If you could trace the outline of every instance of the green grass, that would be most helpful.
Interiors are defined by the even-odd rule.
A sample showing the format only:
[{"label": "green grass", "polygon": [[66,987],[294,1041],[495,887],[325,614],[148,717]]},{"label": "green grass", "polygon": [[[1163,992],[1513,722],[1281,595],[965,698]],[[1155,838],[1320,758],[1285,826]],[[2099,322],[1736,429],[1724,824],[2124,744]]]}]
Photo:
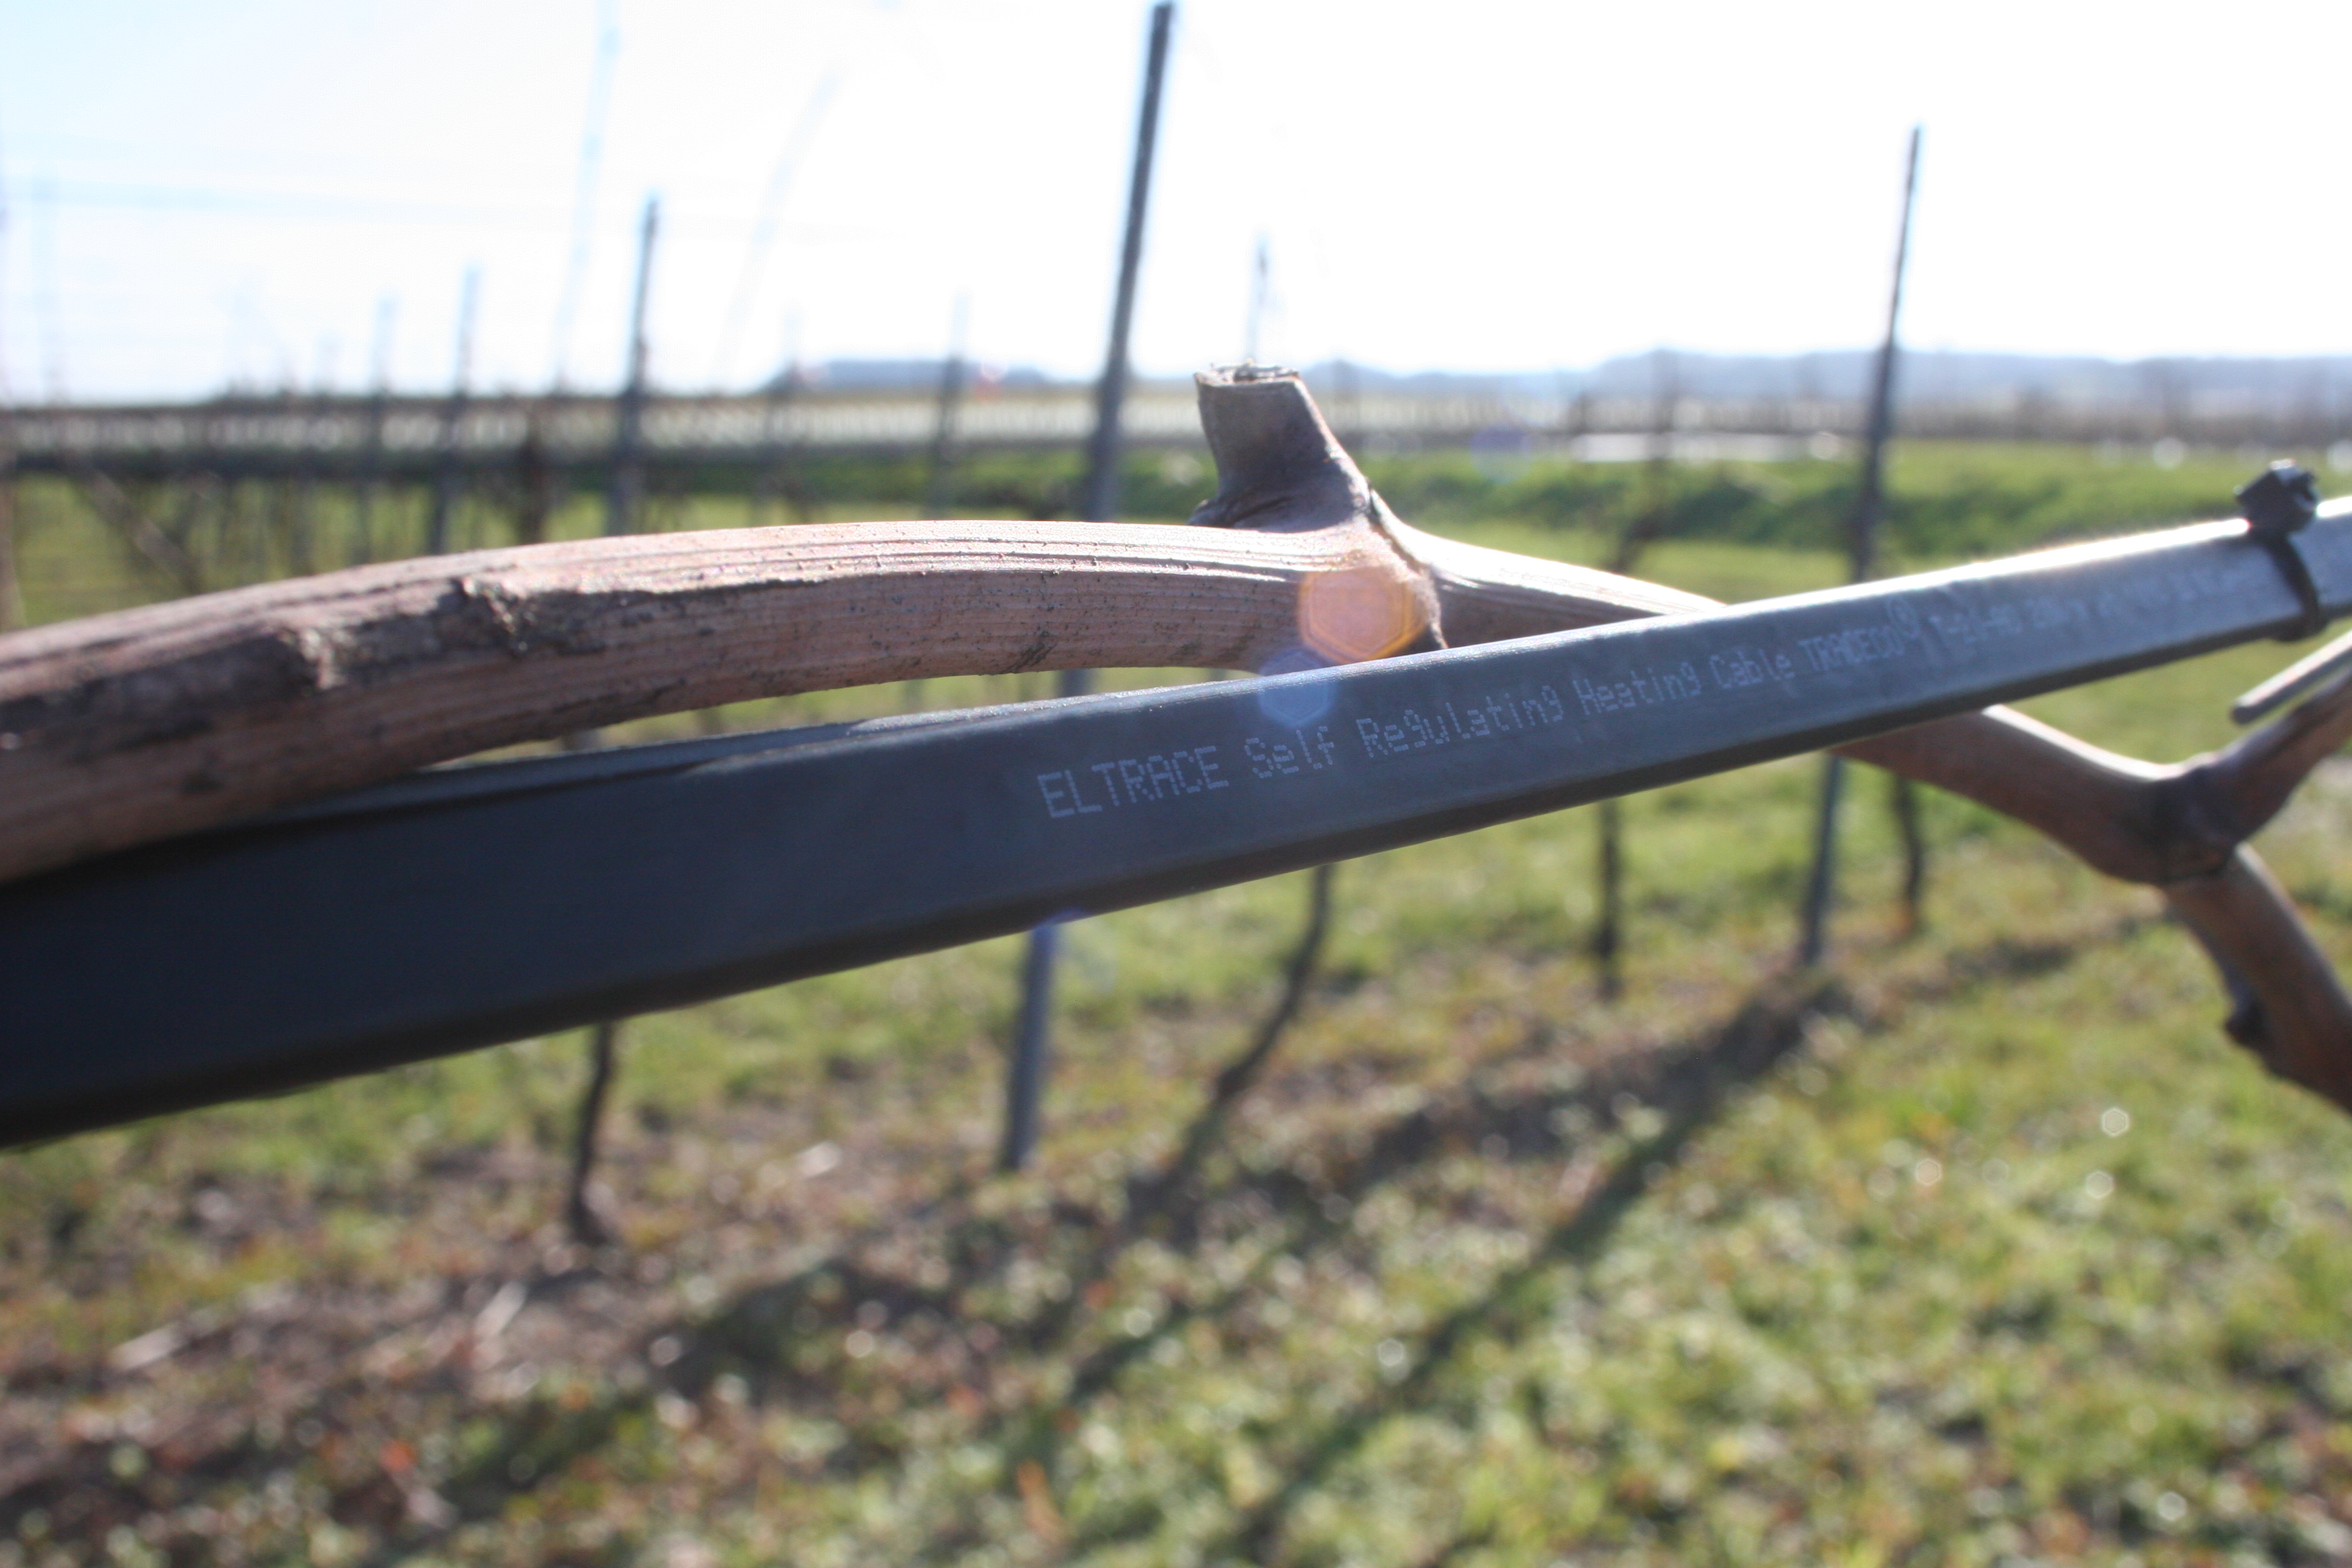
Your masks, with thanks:
[{"label": "green grass", "polygon": [[[1370,457],[1366,470],[1403,517],[1445,531],[1490,531],[1545,553],[1599,561],[1629,521],[1658,513],[1669,539],[1772,546],[1797,552],[1839,552],[1856,480],[1851,461],[1690,463],[1654,472],[1647,466],[1433,452]],[[2192,450],[2175,468],[2158,468],[2142,448],[2102,453],[2047,445],[1906,441],[1893,449],[1882,550],[1889,569],[2031,549],[2048,543],[2230,514],[2232,490],[2272,456],[2292,456],[2318,468],[2318,454]],[[247,481],[207,488],[133,487],[148,515],[206,564],[212,588],[421,550],[430,499],[420,489],[383,491],[362,529],[352,497],[339,486],[297,489]],[[93,517],[67,488],[51,480],[24,481],[18,528],[24,593],[33,622],[86,615],[157,596],[170,586],[156,570],[118,542],[94,540]],[[836,518],[912,517],[926,497],[929,468],[919,460],[812,459],[794,474],[787,498],[655,493],[645,525],[660,530]],[[1070,516],[1078,463],[1072,455],[975,455],[960,468],[955,500],[960,516]],[[1131,458],[1124,482],[1128,516],[1180,521],[1213,487],[1200,457],[1178,452]],[[457,549],[511,542],[510,495],[492,487],[460,502],[450,530]],[[585,537],[602,527],[602,496],[583,490],[564,498],[550,525],[551,537]]]},{"label": "green grass", "polygon": [[[1658,514],[1665,537],[1777,546],[1799,551],[1840,550],[1857,481],[1851,460],[1678,465],[1659,474],[1640,464],[1580,465],[1554,459],[1480,460],[1465,454],[1417,454],[1370,460],[1367,472],[1402,516],[1443,528],[1499,523],[1557,529],[1595,528],[1611,536],[1634,519]],[[1880,551],[1888,568],[2019,551],[2118,531],[2232,514],[2234,489],[2273,456],[2294,456],[2316,468],[2316,454],[2195,452],[2173,468],[2158,468],[2143,451],[2101,455],[2063,447],[1964,442],[1906,442],[1894,448],[1887,478]]]},{"label": "green grass", "polygon": [[[1934,796],[1931,929],[1909,943],[1894,935],[1892,843],[1874,778],[1856,788],[1832,982],[1818,988],[1784,973],[1815,768],[1801,759],[1631,800],[1630,991],[1604,1006],[1580,948],[1591,923],[1590,813],[1538,818],[1344,866],[1330,946],[1304,1014],[1192,1182],[1131,1235],[1127,1205],[1182,1145],[1213,1070],[1246,1042],[1299,924],[1305,879],[1288,878],[1073,925],[1045,1148],[1030,1176],[987,1173],[1018,948],[1003,941],[757,993],[629,1026],[606,1164],[625,1243],[583,1254],[554,1225],[581,1058],[575,1037],[535,1042],[0,1156],[0,1563],[2306,1563],[2352,1557],[2351,1122],[2263,1073],[2221,1037],[2219,987],[2160,907],[1971,805]],[[2227,699],[2286,656],[2261,646],[2038,700],[2041,715],[2142,755],[2181,755],[2223,737]],[[2261,841],[2339,960],[2352,953],[2352,789],[2327,772]],[[1728,598],[1833,582],[1833,556],[1715,540],[1662,545],[1644,571]],[[1598,537],[1536,518],[1451,528],[1485,543],[1593,556]],[[109,1352],[169,1325],[185,1346],[131,1371]],[[811,716],[906,700],[887,690],[759,711]],[[100,559],[54,522],[27,549]],[[1024,689],[933,682],[926,703]]]}]

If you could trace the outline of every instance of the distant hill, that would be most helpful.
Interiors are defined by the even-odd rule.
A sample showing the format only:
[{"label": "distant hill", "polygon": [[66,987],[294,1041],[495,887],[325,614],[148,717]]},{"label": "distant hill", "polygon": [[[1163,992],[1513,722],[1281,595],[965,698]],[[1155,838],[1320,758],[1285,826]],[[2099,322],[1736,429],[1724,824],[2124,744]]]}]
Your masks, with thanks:
[{"label": "distant hill", "polygon": [[[935,391],[940,385],[946,362],[937,358],[843,358],[779,371],[762,389],[773,392],[793,382],[830,390],[902,393]],[[974,365],[970,368],[973,376],[1001,386],[1023,388],[1046,387],[1056,384],[1055,379],[1032,366]]]},{"label": "distant hill", "polygon": [[[2169,357],[2133,361],[1985,353],[1906,351],[1899,363],[1897,398],[1906,405],[2050,404],[2058,406],[2165,409],[2193,416],[2352,407],[2352,356],[2266,357]],[[1517,373],[1397,372],[1351,362],[1326,360],[1302,373],[1319,398],[1352,395],[1654,398],[1664,395],[1704,401],[1860,400],[1866,393],[1874,355],[1869,350],[1836,350],[1789,355],[1732,355],[1664,350],[1616,357],[1586,368]],[[944,365],[939,359],[844,358],[799,368],[801,384],[833,390],[906,394],[936,389]],[[1009,389],[1085,385],[1026,365],[975,368],[975,375]]]},{"label": "distant hill", "polygon": [[[2323,405],[2352,400],[2352,356],[2161,358],[2136,361],[1982,353],[1906,351],[1898,363],[1897,394],[1905,403],[1990,403],[2037,399],[2058,404],[2157,406],[2177,402],[2185,409]],[[1427,395],[1508,394],[1527,396],[1685,397],[1705,400],[1857,399],[1865,396],[1874,353],[1846,349],[1790,355],[1726,355],[1669,350],[1616,357],[1589,368],[1498,375],[1431,372],[1399,374],[1339,361],[1308,366],[1305,375],[1320,395],[1347,391]]]}]

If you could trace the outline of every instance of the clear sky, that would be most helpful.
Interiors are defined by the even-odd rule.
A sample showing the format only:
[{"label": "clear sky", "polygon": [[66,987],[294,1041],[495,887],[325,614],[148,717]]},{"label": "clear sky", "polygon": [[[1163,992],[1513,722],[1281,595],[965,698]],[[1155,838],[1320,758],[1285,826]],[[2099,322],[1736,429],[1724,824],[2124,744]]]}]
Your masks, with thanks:
[{"label": "clear sky", "polygon": [[[654,375],[665,386],[745,385],[802,355],[937,355],[962,296],[977,356],[1089,374],[1101,356],[1148,11],[1141,0],[224,0],[212,5],[0,0],[0,392],[14,398],[180,396],[239,384],[365,384],[386,309],[395,383],[431,388],[451,375],[461,278],[480,270],[477,385],[609,384],[619,374],[636,214],[650,192],[665,204],[651,306]],[[1392,4],[1383,0],[1186,0],[1181,7],[1135,344],[1140,368],[1165,373],[1239,356],[1257,237],[1270,246],[1275,300],[1261,357],[1300,363],[1339,354],[1393,368],[1544,369],[1652,347],[1773,352],[1866,344],[1878,331],[1907,127],[1927,126],[1906,340],[1924,346],[2118,355],[2352,351],[2346,125],[2326,103],[2335,63],[2352,57],[2352,7],[2340,5],[1762,4]],[[561,328],[600,57],[611,70],[572,330]]]}]

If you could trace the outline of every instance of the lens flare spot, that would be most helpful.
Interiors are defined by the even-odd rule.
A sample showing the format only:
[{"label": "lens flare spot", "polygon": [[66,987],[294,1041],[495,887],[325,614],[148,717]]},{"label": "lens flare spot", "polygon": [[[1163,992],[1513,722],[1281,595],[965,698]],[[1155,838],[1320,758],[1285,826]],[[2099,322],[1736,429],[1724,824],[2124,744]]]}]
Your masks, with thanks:
[{"label": "lens flare spot", "polygon": [[1300,584],[1297,617],[1302,642],[1333,663],[1353,663],[1387,657],[1410,644],[1422,632],[1424,619],[1411,585],[1374,567],[1357,567],[1314,574]]}]

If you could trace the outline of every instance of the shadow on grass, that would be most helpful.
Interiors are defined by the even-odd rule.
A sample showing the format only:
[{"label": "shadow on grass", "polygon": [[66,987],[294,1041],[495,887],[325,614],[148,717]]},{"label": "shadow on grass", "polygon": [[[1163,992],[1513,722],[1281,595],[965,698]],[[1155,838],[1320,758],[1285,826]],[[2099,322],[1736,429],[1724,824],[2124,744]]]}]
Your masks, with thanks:
[{"label": "shadow on grass", "polygon": [[[1218,1550],[1248,1561],[1275,1557],[1294,1509],[1390,1420],[1424,1406],[1468,1342],[1517,1337],[1544,1316],[1554,1274],[1601,1257],[1625,1217],[1741,1089],[1769,1072],[1804,1039],[1806,1021],[1846,1007],[1835,984],[1817,975],[1769,980],[1719,1027],[1688,1044],[1612,1063],[1571,1087],[1496,1096],[1468,1085],[1381,1123],[1348,1150],[1318,1149],[1320,1161],[1232,1169],[1212,1181],[1209,1160],[1239,1092],[1264,1063],[1263,1034],[1234,1062],[1253,1065],[1213,1091],[1164,1167],[1130,1181],[1125,1214],[1062,1200],[1026,1219],[974,1214],[968,1195],[938,1206],[946,1272],[923,1278],[859,1259],[855,1247],[662,1331],[683,1348],[661,1377],[669,1391],[698,1399],[726,1374],[743,1379],[755,1401],[793,1403],[839,1418],[851,1435],[822,1465],[837,1478],[893,1467],[903,1456],[875,1411],[943,1402],[971,1411],[970,1439],[994,1449],[997,1487],[1009,1497],[1022,1493],[1024,1473],[1051,1485],[1082,1413],[1163,1342],[1199,1320],[1219,1321],[1266,1288],[1273,1266],[1347,1243],[1357,1206],[1381,1187],[1451,1152],[1478,1146],[1510,1160],[1567,1160],[1622,1130],[1637,1106],[1663,1121],[1615,1160],[1517,1268],[1423,1333],[1391,1382],[1300,1439],[1277,1489],[1234,1524]],[[1087,1344],[1107,1299],[1089,1289],[1108,1281],[1123,1251],[1144,1235],[1180,1253],[1244,1225],[1265,1237],[1255,1267],[1230,1283],[1189,1294],[1179,1287],[1142,1332],[1111,1331]],[[2126,935],[2147,922],[2137,918],[2072,942],[1995,942],[1961,952],[1899,986],[1905,1000],[1937,999],[2062,969],[2084,946]],[[1032,1315],[984,1317],[969,1301],[1022,1265],[1061,1268],[1070,1288]],[[1006,1356],[1069,1363],[1056,1394],[1001,1404],[990,1393]],[[1076,1524],[1064,1543],[1074,1555],[1147,1536],[1160,1521],[1148,1506]],[[841,1347],[857,1331],[897,1333],[917,1352],[882,1388]],[[972,1523],[944,1528],[925,1557],[946,1562],[983,1541]]]},{"label": "shadow on grass", "polygon": [[[1162,1166],[1129,1180],[1126,1206],[1052,1200],[1007,1214],[982,1213],[983,1187],[961,1184],[843,1239],[823,1261],[645,1333],[636,1356],[593,1401],[533,1399],[501,1412],[444,1485],[448,1518],[403,1518],[399,1498],[349,1499],[352,1520],[376,1533],[379,1563],[429,1549],[459,1524],[490,1519],[665,1418],[665,1399],[794,1407],[839,1423],[841,1441],[792,1466],[814,1479],[883,1478],[908,1458],[901,1411],[947,1405],[991,1461],[975,1484],[1020,1501],[1051,1494],[1083,1413],[1164,1342],[1198,1321],[1223,1322],[1272,1285],[1276,1267],[1352,1246],[1354,1213],[1377,1190],[1466,1148],[1510,1161],[1567,1161],[1637,1127],[1649,1134],[1621,1148],[1517,1264],[1417,1338],[1392,1379],[1297,1431],[1275,1491],[1231,1522],[1217,1549],[1247,1561],[1278,1558],[1296,1510],[1393,1418],[1428,1408],[1468,1343],[1522,1335],[1545,1318],[1561,1269],[1583,1268],[1606,1252],[1624,1218],[1738,1093],[1803,1040],[1807,1019],[1851,1006],[1821,977],[1786,977],[1765,984],[1723,1024],[1681,1046],[1613,1060],[1573,1083],[1506,1093],[1467,1081],[1368,1128],[1349,1129],[1265,1166],[1218,1152],[1237,1101],[1263,1069],[1281,1024],[1303,1001],[1304,972],[1295,963],[1280,1007],[1234,1058]],[[2147,923],[2136,918],[2057,943],[1991,942],[1892,980],[1887,1002],[1926,1001],[2053,972],[2082,952]],[[1111,1282],[1127,1250],[1145,1237],[1175,1255],[1247,1236],[1254,1261],[1239,1277],[1181,1279],[1137,1332],[1111,1315]],[[1163,1522],[1149,1503],[1070,1521],[1060,1544],[1073,1555],[1147,1537]],[[922,1555],[945,1562],[987,1541],[980,1520],[939,1521]],[[1067,1288],[1026,1295],[1043,1305],[1018,1311],[985,1300],[1021,1270],[1058,1273]],[[1433,1560],[1476,1547],[1461,1540]]]},{"label": "shadow on grass", "polygon": [[[1518,1268],[1433,1326],[1410,1352],[1402,1375],[1307,1438],[1283,1483],[1205,1554],[1210,1561],[1268,1561],[1294,1507],[1388,1420],[1425,1405],[1436,1377],[1472,1338],[1513,1337],[1543,1314],[1542,1286],[1552,1268],[1596,1257],[1626,1213],[1719,1110],[1732,1090],[1770,1070],[1803,1037],[1803,1022],[1834,1002],[1832,983],[1812,977],[1770,984],[1707,1042],[1626,1063],[1570,1090],[1495,1098],[1470,1095],[1443,1108],[1417,1110],[1385,1125],[1345,1178],[1319,1194],[1295,1180],[1254,1179],[1258,1193],[1289,1200],[1288,1227],[1251,1274],[1209,1303],[1170,1313],[1149,1332],[1108,1343],[1077,1368],[1060,1411],[1075,1411],[1109,1389],[1120,1371],[1189,1321],[1235,1306],[1259,1287],[1276,1259],[1308,1256],[1349,1233],[1353,1208],[1381,1186],[1448,1150],[1502,1138],[1509,1158],[1557,1158],[1575,1153],[1584,1142],[1558,1131],[1567,1110],[1586,1111],[1595,1138],[1612,1130],[1640,1104],[1666,1120],[1654,1134],[1633,1144]],[[1160,1523],[1158,1509],[1146,1503],[1074,1532],[1066,1543],[1073,1558],[1146,1536]],[[1005,1474],[1034,1463],[1051,1476],[1060,1442],[1072,1420],[1034,1421],[1006,1442]],[[973,1542],[958,1539],[935,1542],[927,1561],[948,1561]],[[1480,1542],[1461,1536],[1427,1559],[1441,1563]]]},{"label": "shadow on grass", "polygon": [[1543,1317],[1549,1300],[1544,1288],[1556,1268],[1589,1262],[1604,1249],[1624,1216],[1719,1113],[1735,1090],[1769,1072],[1802,1040],[1804,1021],[1834,1002],[1834,986],[1824,978],[1810,976],[1771,984],[1746,1004],[1710,1042],[1659,1065],[1650,1087],[1653,1109],[1665,1120],[1654,1135],[1633,1143],[1570,1213],[1556,1222],[1524,1264],[1502,1275],[1484,1295],[1444,1316],[1409,1350],[1402,1372],[1384,1388],[1332,1420],[1305,1444],[1282,1485],[1243,1519],[1211,1555],[1267,1562],[1295,1506],[1391,1418],[1425,1405],[1436,1380],[1472,1338],[1515,1340]]}]

